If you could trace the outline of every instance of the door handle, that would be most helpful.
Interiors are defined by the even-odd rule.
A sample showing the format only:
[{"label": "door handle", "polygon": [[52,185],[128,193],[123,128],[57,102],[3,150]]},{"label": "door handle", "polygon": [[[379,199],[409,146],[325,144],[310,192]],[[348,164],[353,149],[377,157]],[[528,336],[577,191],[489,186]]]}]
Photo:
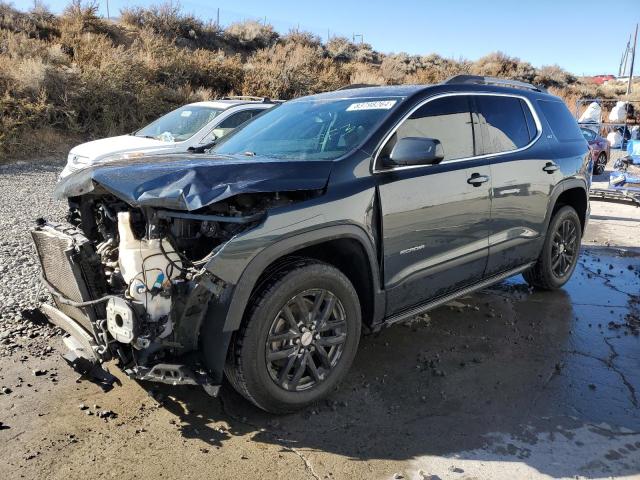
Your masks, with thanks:
[{"label": "door handle", "polygon": [[480,173],[473,173],[470,178],[467,179],[467,183],[474,186],[475,187],[479,187],[480,185],[489,181],[489,176],[483,175],[478,174]]},{"label": "door handle", "polygon": [[559,168],[557,165],[552,162],[547,162],[543,170],[548,173],[551,174],[558,170]]}]

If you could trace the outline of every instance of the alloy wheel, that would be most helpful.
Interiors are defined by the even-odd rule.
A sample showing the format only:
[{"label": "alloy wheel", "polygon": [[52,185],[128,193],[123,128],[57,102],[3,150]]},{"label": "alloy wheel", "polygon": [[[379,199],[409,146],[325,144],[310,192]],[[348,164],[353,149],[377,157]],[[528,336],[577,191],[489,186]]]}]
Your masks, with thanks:
[{"label": "alloy wheel", "polygon": [[553,272],[558,278],[562,278],[570,272],[577,257],[579,246],[577,243],[578,239],[578,235],[577,228],[574,222],[569,219],[562,221],[553,235],[551,254],[551,268]]},{"label": "alloy wheel", "polygon": [[312,289],[297,294],[287,302],[277,314],[269,330],[265,352],[267,369],[272,380],[279,386],[288,391],[301,391],[309,389],[326,380],[340,360],[347,337],[347,321],[344,307],[336,295],[325,289]]},{"label": "alloy wheel", "polygon": [[607,160],[605,153],[601,153],[598,157],[596,161],[595,174],[600,175],[604,173],[606,168]]}]

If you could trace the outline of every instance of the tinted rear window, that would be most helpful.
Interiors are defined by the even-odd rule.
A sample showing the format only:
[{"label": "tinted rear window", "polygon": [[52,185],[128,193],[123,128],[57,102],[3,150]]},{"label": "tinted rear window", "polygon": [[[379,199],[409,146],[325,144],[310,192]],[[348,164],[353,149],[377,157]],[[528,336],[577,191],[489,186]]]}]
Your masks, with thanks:
[{"label": "tinted rear window", "polygon": [[480,121],[485,127],[485,134],[484,149],[487,154],[512,151],[526,146],[536,134],[531,135],[521,100],[515,97],[497,96],[477,96],[476,100]]},{"label": "tinted rear window", "polygon": [[538,103],[554,134],[559,141],[568,141],[585,140],[576,121],[563,102],[556,101],[538,100]]}]

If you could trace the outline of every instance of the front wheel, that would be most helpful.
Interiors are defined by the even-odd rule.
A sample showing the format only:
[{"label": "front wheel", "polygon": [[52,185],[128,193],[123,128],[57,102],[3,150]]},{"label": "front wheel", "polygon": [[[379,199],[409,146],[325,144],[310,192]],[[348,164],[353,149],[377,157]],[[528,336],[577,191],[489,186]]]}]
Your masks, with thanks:
[{"label": "front wheel", "polygon": [[335,267],[312,260],[303,259],[272,275],[252,297],[240,330],[236,333],[225,370],[227,377],[234,388],[243,396],[260,408],[273,413],[286,413],[300,409],[325,397],[346,374],[355,356],[361,331],[360,305],[355,289],[347,277]]},{"label": "front wheel", "polygon": [[543,248],[535,265],[530,269],[523,273],[525,280],[532,286],[547,290],[553,290],[562,287],[570,278],[577,264],[581,242],[582,227],[577,213],[572,206],[562,206],[554,215],[550,223]]}]

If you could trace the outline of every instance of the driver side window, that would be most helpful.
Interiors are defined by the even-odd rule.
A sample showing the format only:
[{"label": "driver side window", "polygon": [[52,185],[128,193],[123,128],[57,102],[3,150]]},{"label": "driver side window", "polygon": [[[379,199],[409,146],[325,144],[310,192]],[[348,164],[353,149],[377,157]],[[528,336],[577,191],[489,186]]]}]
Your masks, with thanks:
[{"label": "driver side window", "polygon": [[469,97],[463,95],[440,98],[429,102],[421,107],[402,123],[381,151],[381,157],[388,157],[398,140],[405,137],[418,137],[436,139],[440,141],[444,151],[444,158],[442,162],[463,158],[471,157],[475,155],[473,125]]}]

